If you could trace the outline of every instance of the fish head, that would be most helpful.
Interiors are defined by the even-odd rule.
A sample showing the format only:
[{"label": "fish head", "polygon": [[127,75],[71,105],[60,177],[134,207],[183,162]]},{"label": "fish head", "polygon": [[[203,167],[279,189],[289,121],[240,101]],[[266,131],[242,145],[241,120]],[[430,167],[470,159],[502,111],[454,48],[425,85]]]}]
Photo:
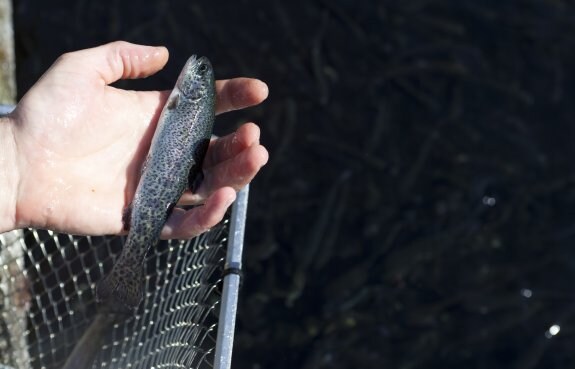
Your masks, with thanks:
[{"label": "fish head", "polygon": [[176,84],[176,88],[180,91],[180,97],[194,101],[202,99],[209,95],[214,88],[214,74],[212,66],[209,60],[205,57],[196,57],[196,55],[192,55],[188,60],[182,70]]}]

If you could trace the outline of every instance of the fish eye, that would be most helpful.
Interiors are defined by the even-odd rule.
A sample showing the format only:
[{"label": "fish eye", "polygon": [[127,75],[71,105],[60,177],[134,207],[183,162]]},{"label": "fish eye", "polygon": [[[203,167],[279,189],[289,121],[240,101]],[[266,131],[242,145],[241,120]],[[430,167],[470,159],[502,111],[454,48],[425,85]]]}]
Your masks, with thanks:
[{"label": "fish eye", "polygon": [[198,68],[198,72],[201,74],[203,74],[207,72],[208,68],[207,64],[202,63]]}]

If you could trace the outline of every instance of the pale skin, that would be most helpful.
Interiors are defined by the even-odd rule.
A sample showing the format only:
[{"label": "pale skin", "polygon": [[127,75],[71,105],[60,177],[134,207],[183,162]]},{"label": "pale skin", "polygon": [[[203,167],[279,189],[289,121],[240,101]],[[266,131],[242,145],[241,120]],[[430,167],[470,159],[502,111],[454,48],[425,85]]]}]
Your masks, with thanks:
[{"label": "pale skin", "polygon": [[[0,120],[0,232],[27,227],[47,229],[74,234],[96,235],[125,233],[122,217],[124,210],[133,197],[156,124],[169,91],[131,91],[114,88],[108,85],[118,80],[148,77],[162,69],[168,60],[167,48],[137,45],[119,41],[99,47],[63,54],[21,100],[12,114]],[[204,180],[196,194],[185,192],[179,204],[204,204],[191,210],[175,209],[162,231],[162,238],[191,238],[218,224],[235,198],[237,191],[251,181],[268,159],[268,152],[259,142],[259,127],[252,122],[241,126],[234,132],[211,142],[204,164]],[[260,80],[245,78],[216,81],[218,114],[259,104],[268,96],[267,86]]]}]

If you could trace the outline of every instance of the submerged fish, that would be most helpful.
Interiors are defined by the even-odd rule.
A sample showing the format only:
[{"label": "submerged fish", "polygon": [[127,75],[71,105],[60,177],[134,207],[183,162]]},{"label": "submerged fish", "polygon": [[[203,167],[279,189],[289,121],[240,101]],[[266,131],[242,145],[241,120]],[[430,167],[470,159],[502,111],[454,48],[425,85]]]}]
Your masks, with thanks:
[{"label": "submerged fish", "polygon": [[194,55],[188,59],[162,111],[132,204],[127,210],[126,224],[129,218],[129,233],[121,254],[109,274],[100,281],[97,287],[98,300],[129,308],[137,308],[143,297],[144,271],[144,258],[149,248],[156,245],[165,222],[185,189],[190,185],[195,190],[202,176],[202,162],[206,152],[212,132],[215,113],[215,85],[213,69],[208,59],[204,57],[198,58]]}]

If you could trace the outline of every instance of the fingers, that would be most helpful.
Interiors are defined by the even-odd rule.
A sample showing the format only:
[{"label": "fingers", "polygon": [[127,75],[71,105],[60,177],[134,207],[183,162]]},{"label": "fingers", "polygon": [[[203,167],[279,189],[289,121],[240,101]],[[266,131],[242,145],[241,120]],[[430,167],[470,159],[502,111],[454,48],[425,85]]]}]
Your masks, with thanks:
[{"label": "fingers", "polygon": [[203,165],[204,177],[202,184],[196,193],[186,192],[180,199],[179,204],[199,204],[214,191],[222,187],[231,187],[237,190],[241,189],[253,179],[260,169],[268,160],[268,152],[259,142],[260,131],[258,126],[253,123],[246,123],[238,128],[236,132],[212,141],[209,148]]},{"label": "fingers", "polygon": [[[259,104],[267,97],[268,91],[267,85],[260,80],[242,77],[233,79],[216,81],[216,90],[217,94],[216,109],[216,113],[219,114],[233,110],[237,110]],[[153,119],[157,119],[161,110],[169,96],[171,92],[169,89],[162,91],[141,91],[140,94],[144,106],[149,106],[153,108],[155,112]]]},{"label": "fingers", "polygon": [[165,225],[161,237],[164,239],[189,239],[207,231],[219,223],[223,218],[228,207],[232,204],[236,197],[235,191],[231,188],[221,188],[210,196],[206,201],[204,205],[186,211],[180,208],[175,208]]},{"label": "fingers", "polygon": [[204,197],[214,190],[224,186],[228,186],[238,190],[251,182],[262,166],[266,164],[268,159],[268,152],[262,145],[254,144],[230,159],[220,163],[211,168],[205,170],[205,177],[204,182],[198,191],[198,195]]},{"label": "fingers", "polygon": [[233,133],[211,141],[206,157],[203,164],[203,169],[208,169],[216,164],[229,159],[238,154],[245,149],[257,143],[259,143],[260,131],[259,127],[253,123],[246,123],[241,126]]},{"label": "fingers", "polygon": [[168,59],[169,54],[165,47],[159,47],[139,45],[130,43],[123,41],[117,41],[100,46],[69,53],[62,55],[56,63],[62,67],[70,67],[77,71],[79,67],[84,67],[88,65],[93,66],[86,69],[86,73],[93,71],[105,85],[110,84],[120,79],[133,79],[146,77],[155,73],[164,67]]},{"label": "fingers", "polygon": [[[55,65],[74,71],[89,65],[94,67],[86,69],[86,73],[93,71],[104,84],[110,84],[120,79],[133,79],[146,77],[157,72],[163,68],[167,62],[169,56],[168,51],[165,47],[159,47],[134,44],[123,41],[117,41],[100,46],[88,49],[67,53],[61,56]],[[218,114],[259,104],[268,97],[268,86],[260,80],[248,78],[235,78],[226,80],[220,80],[216,82],[217,103],[216,110]],[[162,92],[161,98],[166,98],[170,93]]]},{"label": "fingers", "polygon": [[201,203],[215,191],[223,187],[230,187],[238,191],[252,181],[262,166],[266,164],[268,160],[268,152],[263,146],[256,143],[242,151],[233,157],[225,161],[221,162],[210,168],[204,170],[204,179],[196,193],[186,192],[180,199],[179,204],[196,204]]},{"label": "fingers", "polygon": [[223,80],[216,81],[216,91],[217,95],[216,104],[216,112],[217,114],[249,107],[260,103],[268,97],[268,88],[266,84],[260,80],[248,78],[233,78],[235,79]]}]

